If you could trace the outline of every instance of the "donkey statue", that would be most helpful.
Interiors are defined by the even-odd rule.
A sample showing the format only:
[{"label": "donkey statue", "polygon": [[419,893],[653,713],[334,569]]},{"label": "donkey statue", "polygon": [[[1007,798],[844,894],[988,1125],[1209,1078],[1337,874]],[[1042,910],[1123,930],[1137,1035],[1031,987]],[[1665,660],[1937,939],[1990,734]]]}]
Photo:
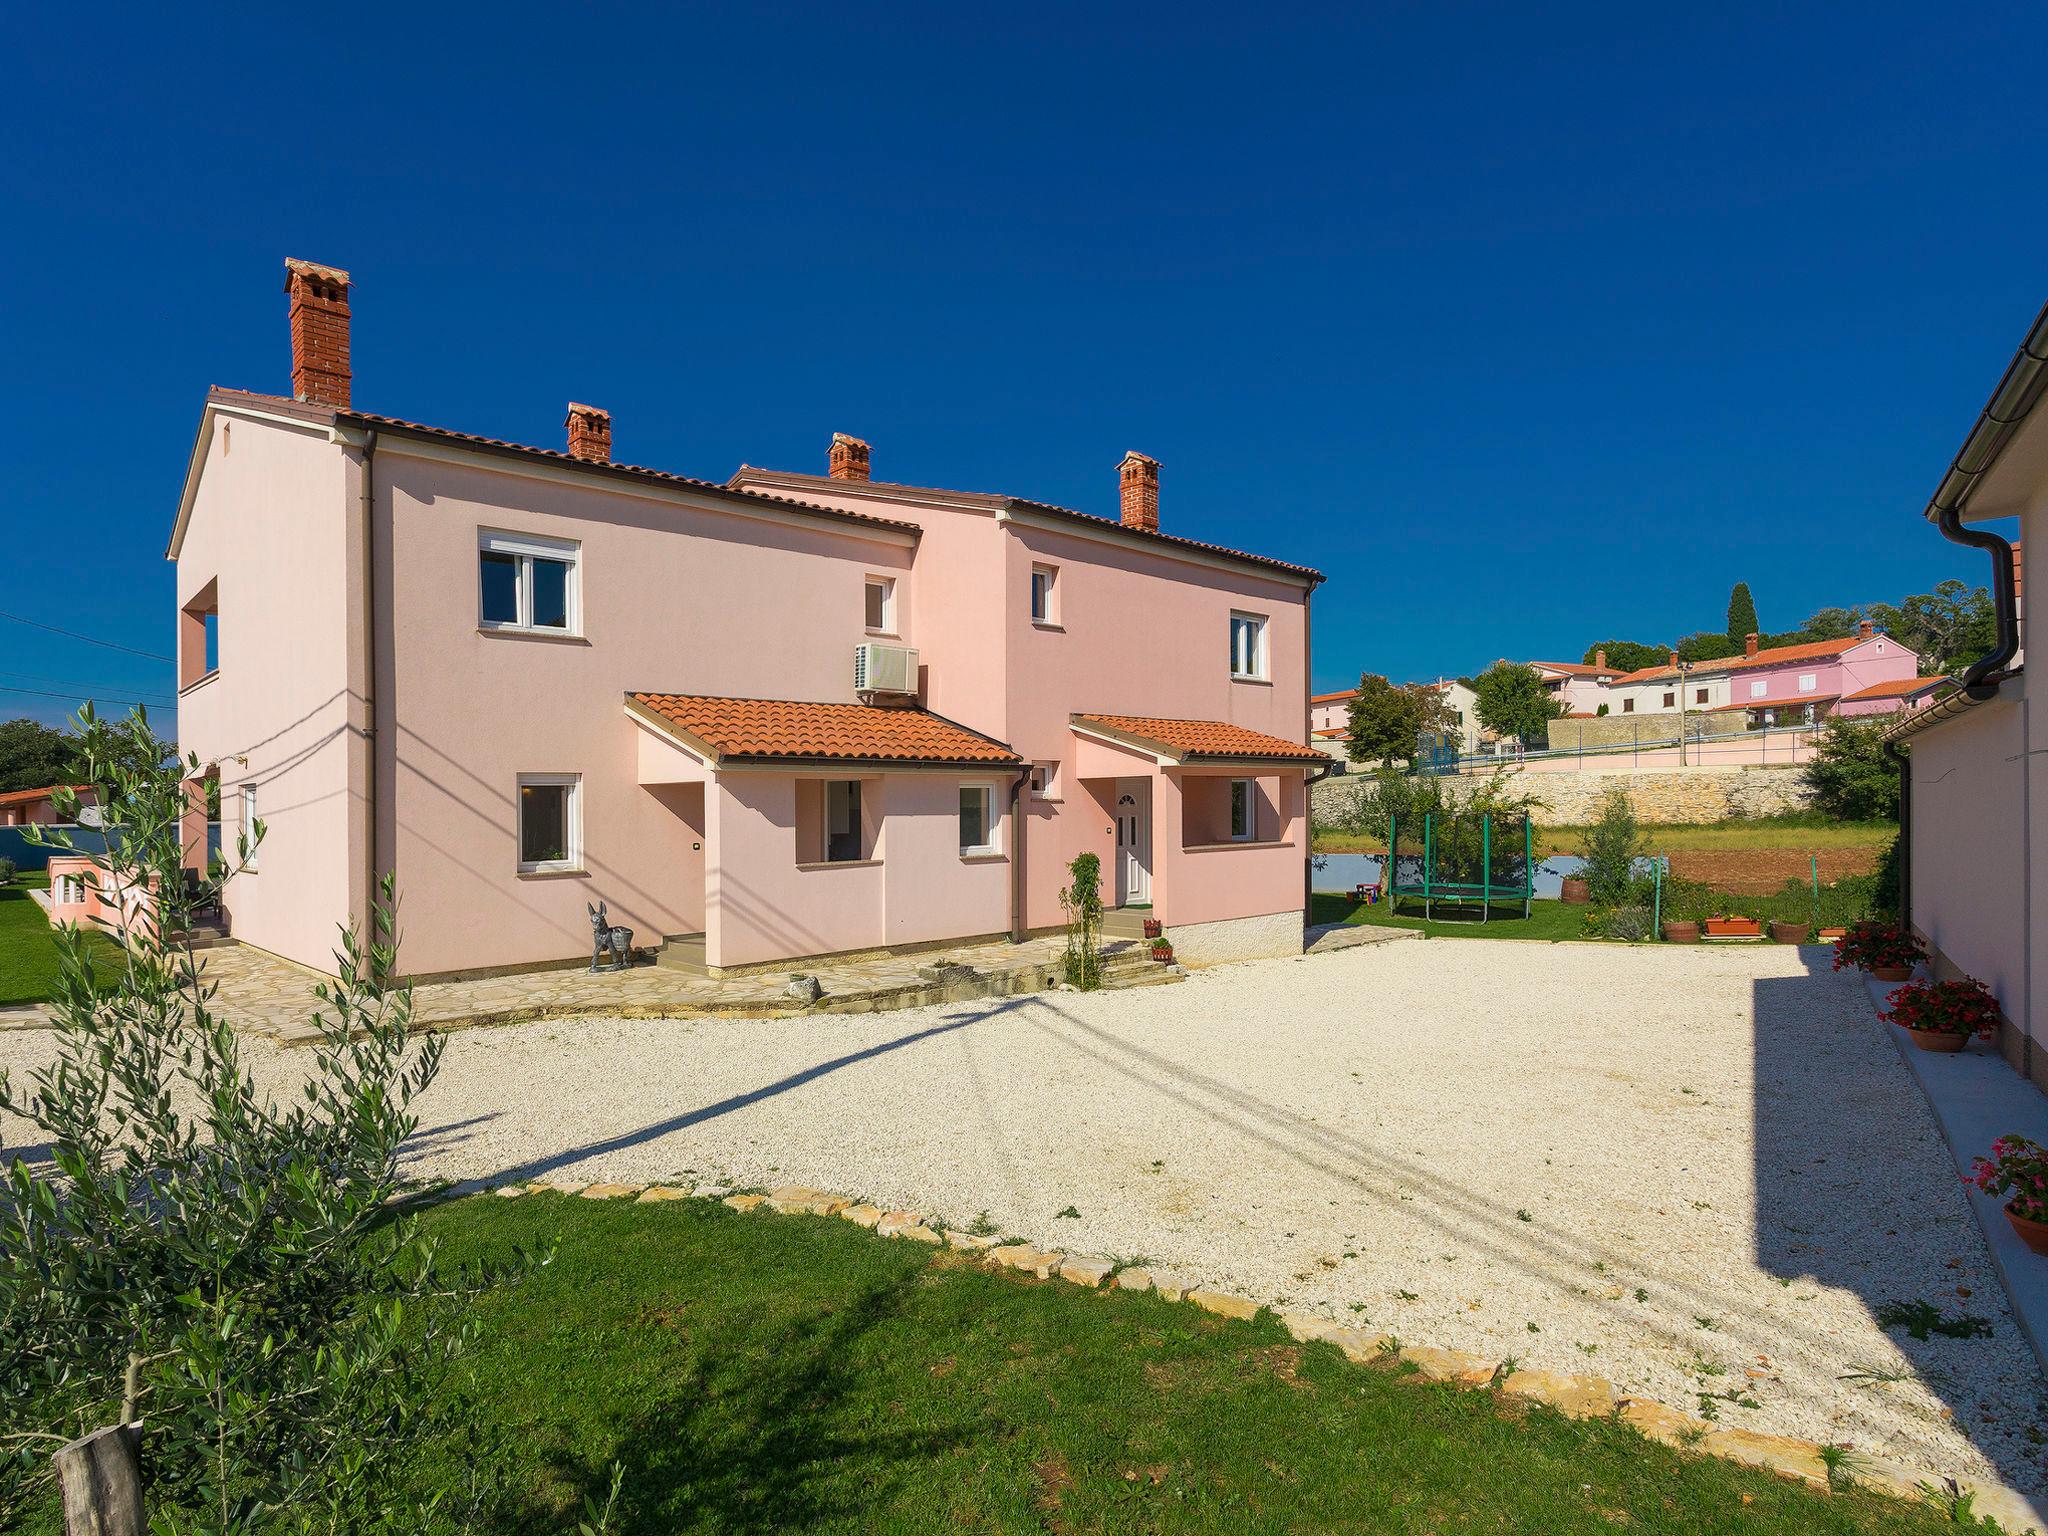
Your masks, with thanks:
[{"label": "donkey statue", "polygon": [[589,971],[594,974],[622,971],[631,965],[633,929],[608,924],[607,904],[600,902],[594,906],[586,903],[593,928],[593,954]]}]

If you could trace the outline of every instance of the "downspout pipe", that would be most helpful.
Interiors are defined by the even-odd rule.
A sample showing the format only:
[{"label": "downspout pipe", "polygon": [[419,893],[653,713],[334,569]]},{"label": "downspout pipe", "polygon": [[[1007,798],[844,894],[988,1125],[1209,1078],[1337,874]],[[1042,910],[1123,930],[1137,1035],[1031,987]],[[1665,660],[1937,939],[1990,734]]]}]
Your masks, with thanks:
[{"label": "downspout pipe", "polygon": [[1962,690],[1975,701],[1993,698],[2019,646],[2016,587],[2011,543],[1994,533],[1965,526],[1962,519],[1973,490],[2048,389],[2048,303],[2044,305],[1925,511],[1946,539],[1959,545],[1985,550],[1992,555],[1996,640],[1993,650],[1971,664],[1961,679]]},{"label": "downspout pipe", "polygon": [[1022,809],[1022,793],[1034,770],[1027,764],[1010,786],[1009,813],[1011,824],[1011,840],[1010,938],[1013,943],[1023,943],[1027,937],[1025,902],[1026,817]]},{"label": "downspout pipe", "polygon": [[373,427],[366,432],[362,452],[362,484],[361,497],[363,574],[364,738],[365,906],[361,919],[364,943],[374,942],[376,936],[374,914],[379,892],[377,795],[376,636],[374,505],[374,462],[379,434]]},{"label": "downspout pipe", "polygon": [[1912,823],[1912,787],[1910,754],[1904,751],[1894,741],[1886,740],[1883,744],[1885,755],[1895,763],[1899,780],[1898,837],[1898,908],[1901,924],[1910,930],[1913,916],[1911,903]]}]

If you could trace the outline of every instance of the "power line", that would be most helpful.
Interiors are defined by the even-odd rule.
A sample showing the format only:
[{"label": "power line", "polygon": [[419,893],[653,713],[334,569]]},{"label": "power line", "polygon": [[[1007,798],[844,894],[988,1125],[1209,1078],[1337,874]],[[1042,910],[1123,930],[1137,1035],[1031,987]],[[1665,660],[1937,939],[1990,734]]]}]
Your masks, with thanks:
[{"label": "power line", "polygon": [[81,690],[85,694],[106,694],[117,697],[130,696],[123,691],[132,689],[132,696],[138,699],[151,700],[167,704],[176,702],[167,692],[152,690],[136,685],[118,685],[103,683],[83,683],[76,680],[60,679],[8,671],[0,671],[0,678],[13,677],[17,683],[46,685],[52,687]]},{"label": "power line", "polygon": [[4,619],[112,650],[123,652],[174,665],[174,658],[99,639],[4,611],[0,611],[0,619]]},{"label": "power line", "polygon": [[[65,700],[75,703],[80,702],[82,698],[80,694],[69,692],[55,692],[46,690],[6,686],[0,686],[0,693],[19,694]],[[105,695],[105,701],[112,703],[131,703],[148,704],[153,701],[126,695]]]}]

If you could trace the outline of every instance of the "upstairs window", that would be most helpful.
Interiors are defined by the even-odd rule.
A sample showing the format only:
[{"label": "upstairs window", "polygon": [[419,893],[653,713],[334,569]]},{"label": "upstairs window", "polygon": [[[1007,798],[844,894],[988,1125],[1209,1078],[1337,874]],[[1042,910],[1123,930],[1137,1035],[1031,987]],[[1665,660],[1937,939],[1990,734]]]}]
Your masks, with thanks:
[{"label": "upstairs window", "polygon": [[1695,689],[1695,703],[1701,705],[1707,704],[1709,699],[1709,690],[1703,687]]},{"label": "upstairs window", "polygon": [[882,576],[870,576],[866,578],[864,623],[866,630],[872,634],[894,635],[896,631],[895,598],[895,579]]},{"label": "upstairs window", "polygon": [[1671,708],[1675,707],[1676,695],[1674,691],[1664,691],[1662,698],[1662,707],[1667,708]]},{"label": "upstairs window", "polygon": [[1036,762],[1031,769],[1031,790],[1034,798],[1045,801],[1057,801],[1061,798],[1059,780],[1059,764],[1056,760]]},{"label": "upstairs window", "polygon": [[985,784],[963,784],[959,791],[959,851],[962,856],[991,854],[996,852],[992,788]]},{"label": "upstairs window", "polygon": [[219,668],[219,606],[217,581],[209,581],[180,611],[178,655],[179,688],[185,688],[214,675]]},{"label": "upstairs window", "polygon": [[572,542],[485,530],[479,532],[479,628],[540,633],[580,634],[580,548]]},{"label": "upstairs window", "polygon": [[1763,680],[1751,681],[1749,688],[1749,697],[1754,698],[1762,698],[1766,696],[1767,690],[1767,682]]},{"label": "upstairs window", "polygon": [[1232,676],[1239,679],[1265,680],[1267,673],[1266,619],[1262,616],[1234,612],[1230,619],[1230,663]]},{"label": "upstairs window", "polygon": [[1030,615],[1033,623],[1050,626],[1057,623],[1055,602],[1056,590],[1056,568],[1049,565],[1033,565],[1030,575]]},{"label": "upstairs window", "polygon": [[1229,813],[1229,835],[1232,840],[1250,840],[1254,836],[1256,820],[1254,785],[1252,780],[1237,779],[1230,782]]},{"label": "upstairs window", "polygon": [[1622,713],[1632,713],[1635,709],[1635,698],[1629,697],[1622,700]]},{"label": "upstairs window", "polygon": [[1817,674],[1800,674],[1798,681],[1798,691],[1802,693],[1810,693],[1817,690]]}]

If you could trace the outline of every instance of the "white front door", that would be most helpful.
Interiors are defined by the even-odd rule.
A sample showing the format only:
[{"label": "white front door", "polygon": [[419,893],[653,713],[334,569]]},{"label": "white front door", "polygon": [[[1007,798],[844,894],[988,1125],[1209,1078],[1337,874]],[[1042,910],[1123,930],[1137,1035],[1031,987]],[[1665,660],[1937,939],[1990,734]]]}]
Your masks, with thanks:
[{"label": "white front door", "polygon": [[1116,809],[1116,904],[1120,906],[1150,904],[1149,876],[1150,852],[1149,795],[1142,789],[1124,789],[1119,792]]}]

